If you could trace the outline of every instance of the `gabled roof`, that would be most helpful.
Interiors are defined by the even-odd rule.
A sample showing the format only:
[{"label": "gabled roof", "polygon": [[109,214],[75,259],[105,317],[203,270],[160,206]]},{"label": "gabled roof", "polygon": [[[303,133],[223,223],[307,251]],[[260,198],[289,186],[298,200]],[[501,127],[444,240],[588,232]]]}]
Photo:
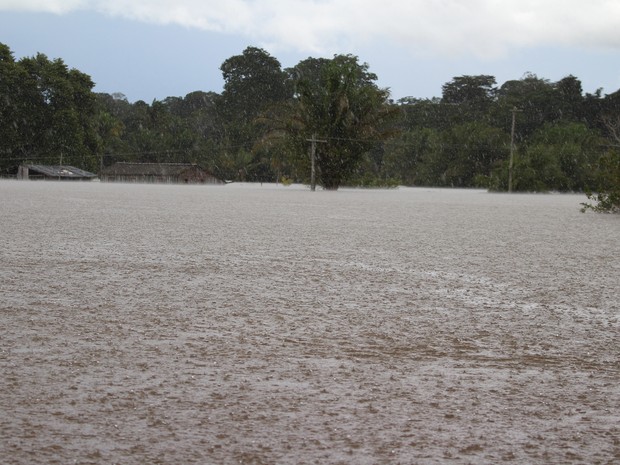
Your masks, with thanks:
[{"label": "gabled roof", "polygon": [[59,178],[94,178],[98,175],[72,166],[64,165],[25,165],[31,172],[35,172],[47,176]]},{"label": "gabled roof", "polygon": [[121,175],[156,176],[176,176],[181,174],[189,169],[195,168],[202,170],[198,165],[187,163],[140,163],[118,162],[113,165],[102,170],[102,174],[111,175]]}]

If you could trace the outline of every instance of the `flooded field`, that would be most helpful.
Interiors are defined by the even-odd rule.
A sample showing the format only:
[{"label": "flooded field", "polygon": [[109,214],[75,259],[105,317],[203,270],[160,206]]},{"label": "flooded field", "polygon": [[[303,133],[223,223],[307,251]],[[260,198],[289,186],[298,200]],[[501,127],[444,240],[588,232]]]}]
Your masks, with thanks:
[{"label": "flooded field", "polygon": [[582,195],[505,195],[480,191],[427,189],[311,191],[301,186],[236,185],[205,187],[2,181],[0,187],[0,457],[3,464],[208,464],[452,464],[487,463],[620,464],[620,216],[578,212]]}]

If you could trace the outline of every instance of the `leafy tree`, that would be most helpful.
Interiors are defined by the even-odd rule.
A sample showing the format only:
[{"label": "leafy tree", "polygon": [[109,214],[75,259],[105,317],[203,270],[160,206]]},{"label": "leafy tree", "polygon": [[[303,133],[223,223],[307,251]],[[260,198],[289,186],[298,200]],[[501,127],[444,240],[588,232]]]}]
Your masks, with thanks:
[{"label": "leafy tree", "polygon": [[587,190],[586,194],[589,201],[596,203],[582,203],[582,213],[589,209],[599,212],[620,213],[620,150],[613,149],[606,152],[599,160],[599,174],[597,180],[596,191]]},{"label": "leafy tree", "polygon": [[[590,129],[582,123],[564,123],[548,124],[535,133],[521,150],[516,160],[515,171],[514,189],[522,191],[547,191],[551,190],[566,191],[581,191],[592,185],[600,152],[601,141],[598,132]],[[495,187],[504,189],[507,184],[507,169],[504,164],[501,169],[495,172],[496,178]]]},{"label": "leafy tree", "polygon": [[405,131],[385,143],[384,168],[386,177],[397,179],[400,184],[412,186],[417,185],[441,185],[441,169],[436,169],[438,156],[440,152],[441,141],[439,132],[431,128],[418,128]]},{"label": "leafy tree", "polygon": [[400,120],[400,126],[404,131],[408,130],[422,128],[430,128],[438,130],[447,129],[451,127],[455,122],[464,121],[462,115],[463,111],[459,104],[446,103],[441,98],[425,99],[417,99],[409,97],[397,101],[403,116]]},{"label": "leafy tree", "polygon": [[488,104],[494,100],[497,91],[495,77],[487,75],[479,75],[477,76],[465,76],[455,77],[449,82],[442,86],[442,100],[447,103],[458,104],[468,103],[475,104]]},{"label": "leafy tree", "polygon": [[574,76],[570,75],[555,83],[560,107],[561,117],[563,120],[570,121],[579,121],[583,122],[584,110],[584,99],[581,81]]},{"label": "leafy tree", "polygon": [[[122,142],[121,137],[124,131],[124,127],[121,121],[102,109],[101,108],[97,115],[97,131],[99,139],[99,144],[102,151],[102,159],[101,164],[104,164],[103,159],[117,153],[122,153]],[[107,165],[112,163],[104,163]]]},{"label": "leafy tree", "polygon": [[[600,212],[607,212],[620,213],[620,112],[616,106],[611,106],[606,114],[602,116],[602,120],[607,130],[607,139],[609,144],[605,152],[598,161],[598,174],[594,186],[596,191],[586,190],[586,194],[589,200],[596,203],[582,203],[583,207],[582,211],[589,209]],[[610,99],[620,98],[620,92],[610,95]],[[612,111],[614,107],[616,111]]]},{"label": "leafy tree", "polygon": [[447,83],[442,86],[442,103],[457,106],[458,111],[449,110],[456,118],[456,124],[463,123],[486,119],[490,107],[496,99],[497,92],[496,81],[495,77],[487,75],[479,75],[475,76],[466,76],[454,77],[453,80]]},{"label": "leafy tree", "polygon": [[492,169],[499,160],[505,158],[509,145],[509,136],[501,130],[480,122],[473,122],[456,126],[442,133],[442,143],[440,147],[444,164],[441,180],[443,185],[459,187],[486,187],[488,182],[486,179],[490,177]]},{"label": "leafy tree", "polygon": [[195,161],[215,174],[224,176],[217,164],[217,155],[220,151],[223,135],[223,125],[218,113],[218,102],[220,98],[219,93],[196,91],[185,95],[176,114],[182,119],[185,131],[188,131],[192,138],[192,154]]},{"label": "leafy tree", "polygon": [[12,122],[6,135],[4,151],[17,164],[24,161],[52,162],[76,165],[86,169],[94,170],[97,166],[98,139],[96,131],[95,117],[96,107],[92,89],[94,85],[90,77],[74,69],[69,69],[61,59],[50,60],[42,54],[22,59],[15,63],[7,47],[2,45],[0,53],[2,66],[3,82],[2,89],[4,105],[2,111],[3,117]]},{"label": "leafy tree", "polygon": [[[319,183],[326,189],[335,190],[352,175],[365,154],[381,141],[390,135],[390,123],[398,112],[398,108],[389,104],[389,92],[378,87],[375,83],[377,76],[368,71],[368,65],[359,63],[357,57],[350,55],[336,55],[332,60],[326,61],[305,60],[294,69],[296,96],[287,130],[300,142],[316,136],[325,141],[316,145],[316,159]],[[308,69],[315,69],[313,73],[303,72]]]},{"label": "leafy tree", "polygon": [[283,100],[287,97],[286,76],[282,69],[279,61],[262,49],[254,47],[247,47],[241,55],[234,56],[224,61],[220,68],[224,79],[224,90],[222,94],[222,101],[223,111],[228,117],[247,122],[252,121],[267,107]]},{"label": "leafy tree", "polygon": [[[224,61],[220,68],[224,79],[224,90],[219,100],[218,110],[222,120],[223,131],[219,165],[224,166],[236,166],[235,160],[243,160],[247,158],[246,153],[253,154],[251,161],[236,174],[227,170],[226,178],[241,178],[249,180],[272,180],[275,176],[264,162],[268,155],[260,152],[260,148],[255,148],[262,135],[261,129],[256,125],[257,118],[270,108],[283,102],[289,96],[285,72],[281,68],[280,62],[262,49],[248,46],[241,55],[234,56]],[[231,157],[231,164],[224,161],[225,157]]]},{"label": "leafy tree", "polygon": [[598,131],[592,130],[582,123],[568,122],[544,128],[535,139],[535,143],[548,146],[548,150],[555,152],[561,169],[567,180],[566,184],[556,186],[558,190],[575,191],[582,191],[593,183],[597,160],[600,156],[602,141]]},{"label": "leafy tree", "polygon": [[534,74],[528,73],[522,79],[505,82],[498,90],[498,103],[493,110],[493,120],[508,133],[510,131],[511,121],[511,109],[516,108],[520,110],[517,116],[517,125],[518,129],[517,140],[524,140],[545,124],[558,121],[562,114],[558,100],[558,94],[553,83],[548,80],[539,78]]},{"label": "leafy tree", "polygon": [[16,147],[23,145],[20,128],[27,119],[26,109],[24,105],[23,90],[19,83],[24,81],[25,75],[15,62],[13,54],[8,46],[0,43],[0,120],[3,124],[0,124],[0,176],[10,174],[13,170],[14,158],[19,155],[16,151]]},{"label": "leafy tree", "polygon": [[102,93],[95,94],[97,109],[96,125],[101,153],[101,164],[104,166],[109,166],[115,161],[128,161],[119,157],[119,155],[127,151],[127,146],[125,140],[127,129],[125,123],[125,119],[130,110],[131,106],[124,95],[120,94],[113,95]]}]

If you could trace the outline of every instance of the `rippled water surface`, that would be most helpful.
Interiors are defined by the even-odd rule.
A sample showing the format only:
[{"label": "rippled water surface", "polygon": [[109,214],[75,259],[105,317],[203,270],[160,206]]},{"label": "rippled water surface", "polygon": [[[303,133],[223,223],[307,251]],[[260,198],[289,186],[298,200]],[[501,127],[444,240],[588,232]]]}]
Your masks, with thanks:
[{"label": "rippled water surface", "polygon": [[179,186],[0,181],[0,456],[5,464],[91,463],[95,464],[190,463],[311,464],[569,463],[610,464],[620,460],[620,216],[578,212],[582,195],[505,195],[481,191],[425,189],[310,191],[306,187],[265,185]]}]

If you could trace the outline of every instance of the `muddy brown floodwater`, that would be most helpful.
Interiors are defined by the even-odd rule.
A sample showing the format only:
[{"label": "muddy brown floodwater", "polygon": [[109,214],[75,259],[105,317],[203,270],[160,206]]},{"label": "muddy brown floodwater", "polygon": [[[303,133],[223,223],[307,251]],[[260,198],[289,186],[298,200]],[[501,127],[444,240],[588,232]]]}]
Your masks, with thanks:
[{"label": "muddy brown floodwater", "polygon": [[479,464],[484,463],[619,464],[620,455],[620,216],[578,212],[582,195],[502,195],[479,191],[408,188],[386,191],[351,190],[311,192],[302,186],[236,185],[207,187],[4,181],[0,185],[0,461],[4,464]]}]

